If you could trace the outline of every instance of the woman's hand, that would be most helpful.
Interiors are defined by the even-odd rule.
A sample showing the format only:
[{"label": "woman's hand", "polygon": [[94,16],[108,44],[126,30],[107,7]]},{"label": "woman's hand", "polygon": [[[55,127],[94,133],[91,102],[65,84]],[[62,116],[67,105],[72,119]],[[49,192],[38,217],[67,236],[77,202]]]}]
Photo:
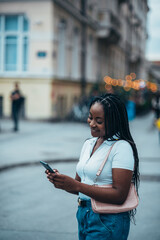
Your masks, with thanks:
[{"label": "woman's hand", "polygon": [[78,186],[79,182],[76,180],[66,175],[60,174],[57,169],[54,169],[55,173],[52,173],[47,170],[45,172],[47,175],[48,180],[57,188],[64,190],[71,193],[77,193],[78,191]]}]

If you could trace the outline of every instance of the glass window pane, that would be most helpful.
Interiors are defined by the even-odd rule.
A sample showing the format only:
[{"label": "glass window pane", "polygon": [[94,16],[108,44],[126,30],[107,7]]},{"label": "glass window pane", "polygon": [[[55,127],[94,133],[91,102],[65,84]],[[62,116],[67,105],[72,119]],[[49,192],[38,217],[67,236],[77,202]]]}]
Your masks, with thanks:
[{"label": "glass window pane", "polygon": [[28,20],[25,16],[23,19],[23,31],[27,32],[29,28],[29,25]]},{"label": "glass window pane", "polygon": [[0,18],[0,33],[1,31],[1,24],[2,26],[1,19],[1,15]]},{"label": "glass window pane", "polygon": [[25,37],[23,43],[23,71],[27,71],[28,59],[28,39],[29,38]]},{"label": "glass window pane", "polygon": [[1,57],[1,53],[2,49],[1,44],[1,36],[0,39],[0,71],[2,67]]},{"label": "glass window pane", "polygon": [[9,36],[4,40],[6,40],[5,45],[6,43],[5,48],[5,70],[8,71],[16,71],[17,67],[17,44],[18,38],[15,36]]},{"label": "glass window pane", "polygon": [[18,16],[6,16],[5,19],[5,30],[8,31],[17,31],[18,29]]}]

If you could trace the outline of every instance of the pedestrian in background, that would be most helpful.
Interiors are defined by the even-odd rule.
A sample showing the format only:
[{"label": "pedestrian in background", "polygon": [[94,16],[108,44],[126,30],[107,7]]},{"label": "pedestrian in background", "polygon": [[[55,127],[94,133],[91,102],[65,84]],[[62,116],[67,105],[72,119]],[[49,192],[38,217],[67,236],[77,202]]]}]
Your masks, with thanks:
[{"label": "pedestrian in background", "polygon": [[24,98],[23,97],[19,88],[19,84],[17,83],[15,83],[15,88],[12,92],[10,96],[12,103],[12,107],[11,105],[12,111],[12,117],[14,125],[13,131],[18,131],[19,129],[19,115],[20,111],[23,101]]},{"label": "pedestrian in background", "polygon": [[154,112],[155,116],[155,121],[159,119],[160,117],[160,92],[157,92],[154,96],[152,100],[152,108]]},{"label": "pedestrian in background", "polygon": [[126,105],[127,113],[128,113],[128,117],[129,121],[134,120],[136,113],[136,105],[134,99],[133,95],[132,97],[131,95]]},{"label": "pedestrian in background", "polygon": [[[117,213],[113,214],[102,214],[93,212],[91,204],[91,198],[101,202],[122,205],[126,199],[132,182],[136,185],[136,189],[138,189],[139,177],[139,161],[136,146],[130,132],[126,108],[122,101],[115,94],[107,94],[101,97],[96,97],[91,100],[88,122],[91,130],[92,138],[86,140],[82,148],[79,162],[77,163],[76,175],[75,179],[59,173],[58,170],[54,169],[55,173],[52,173],[46,170],[47,177],[52,184],[57,188],[67,191],[67,192],[79,195],[79,204],[77,214],[79,240],[86,240],[97,239],[104,240],[126,240],[128,237],[130,226],[130,220],[133,218],[136,211],[135,209],[128,212]],[[111,146],[113,146],[103,170],[102,174],[97,179],[97,185],[112,184],[111,188],[107,189],[103,187],[99,188],[94,185],[96,174],[101,164],[109,151]]]},{"label": "pedestrian in background", "polygon": [[154,124],[157,128],[158,129],[159,141],[159,145],[160,143],[160,92],[157,92],[154,96],[152,100],[152,108],[154,112],[155,117],[154,118]]}]

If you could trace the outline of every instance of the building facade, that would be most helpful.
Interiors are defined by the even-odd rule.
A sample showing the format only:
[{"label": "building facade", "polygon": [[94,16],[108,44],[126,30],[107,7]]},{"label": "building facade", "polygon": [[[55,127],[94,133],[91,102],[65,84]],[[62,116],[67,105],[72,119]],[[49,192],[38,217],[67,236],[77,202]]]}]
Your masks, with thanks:
[{"label": "building facade", "polygon": [[107,75],[113,78],[123,78],[131,72],[135,72],[138,78],[146,78],[145,59],[145,46],[147,34],[146,26],[148,9],[147,0],[57,0],[0,0],[0,87],[1,111],[3,116],[10,116],[11,103],[9,97],[11,91],[15,82],[19,82],[21,90],[25,98],[24,109],[24,116],[30,119],[40,119],[63,118],[68,114],[72,106],[81,96],[89,93],[95,83],[103,84],[103,77]]}]

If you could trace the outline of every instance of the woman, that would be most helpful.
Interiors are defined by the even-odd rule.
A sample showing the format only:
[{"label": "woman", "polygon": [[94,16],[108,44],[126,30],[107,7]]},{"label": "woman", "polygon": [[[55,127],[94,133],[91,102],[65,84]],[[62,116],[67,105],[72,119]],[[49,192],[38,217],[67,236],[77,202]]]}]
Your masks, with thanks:
[{"label": "woman", "polygon": [[[77,214],[79,237],[80,240],[84,239],[119,240],[126,240],[128,236],[130,225],[130,220],[134,215],[136,211],[127,212],[116,214],[98,214],[93,212],[92,210],[90,198],[93,198],[101,202],[116,204],[121,204],[125,201],[129,191],[131,181],[133,181],[138,189],[139,175],[138,165],[139,161],[137,151],[135,144],[130,133],[127,114],[125,106],[117,96],[112,94],[107,94],[102,97],[97,97],[93,99],[90,105],[90,110],[88,120],[93,138],[86,140],[81,151],[80,159],[77,165],[77,170],[75,180],[69,177],[61,174],[56,170],[56,174],[53,174],[46,171],[48,179],[57,188],[59,188],[75,194],[79,194],[79,205]],[[96,188],[93,184],[100,165],[106,156],[110,148],[113,143],[115,143],[112,149],[106,164],[101,174],[97,180],[97,185],[112,184],[112,188],[108,189],[104,188]]]}]

